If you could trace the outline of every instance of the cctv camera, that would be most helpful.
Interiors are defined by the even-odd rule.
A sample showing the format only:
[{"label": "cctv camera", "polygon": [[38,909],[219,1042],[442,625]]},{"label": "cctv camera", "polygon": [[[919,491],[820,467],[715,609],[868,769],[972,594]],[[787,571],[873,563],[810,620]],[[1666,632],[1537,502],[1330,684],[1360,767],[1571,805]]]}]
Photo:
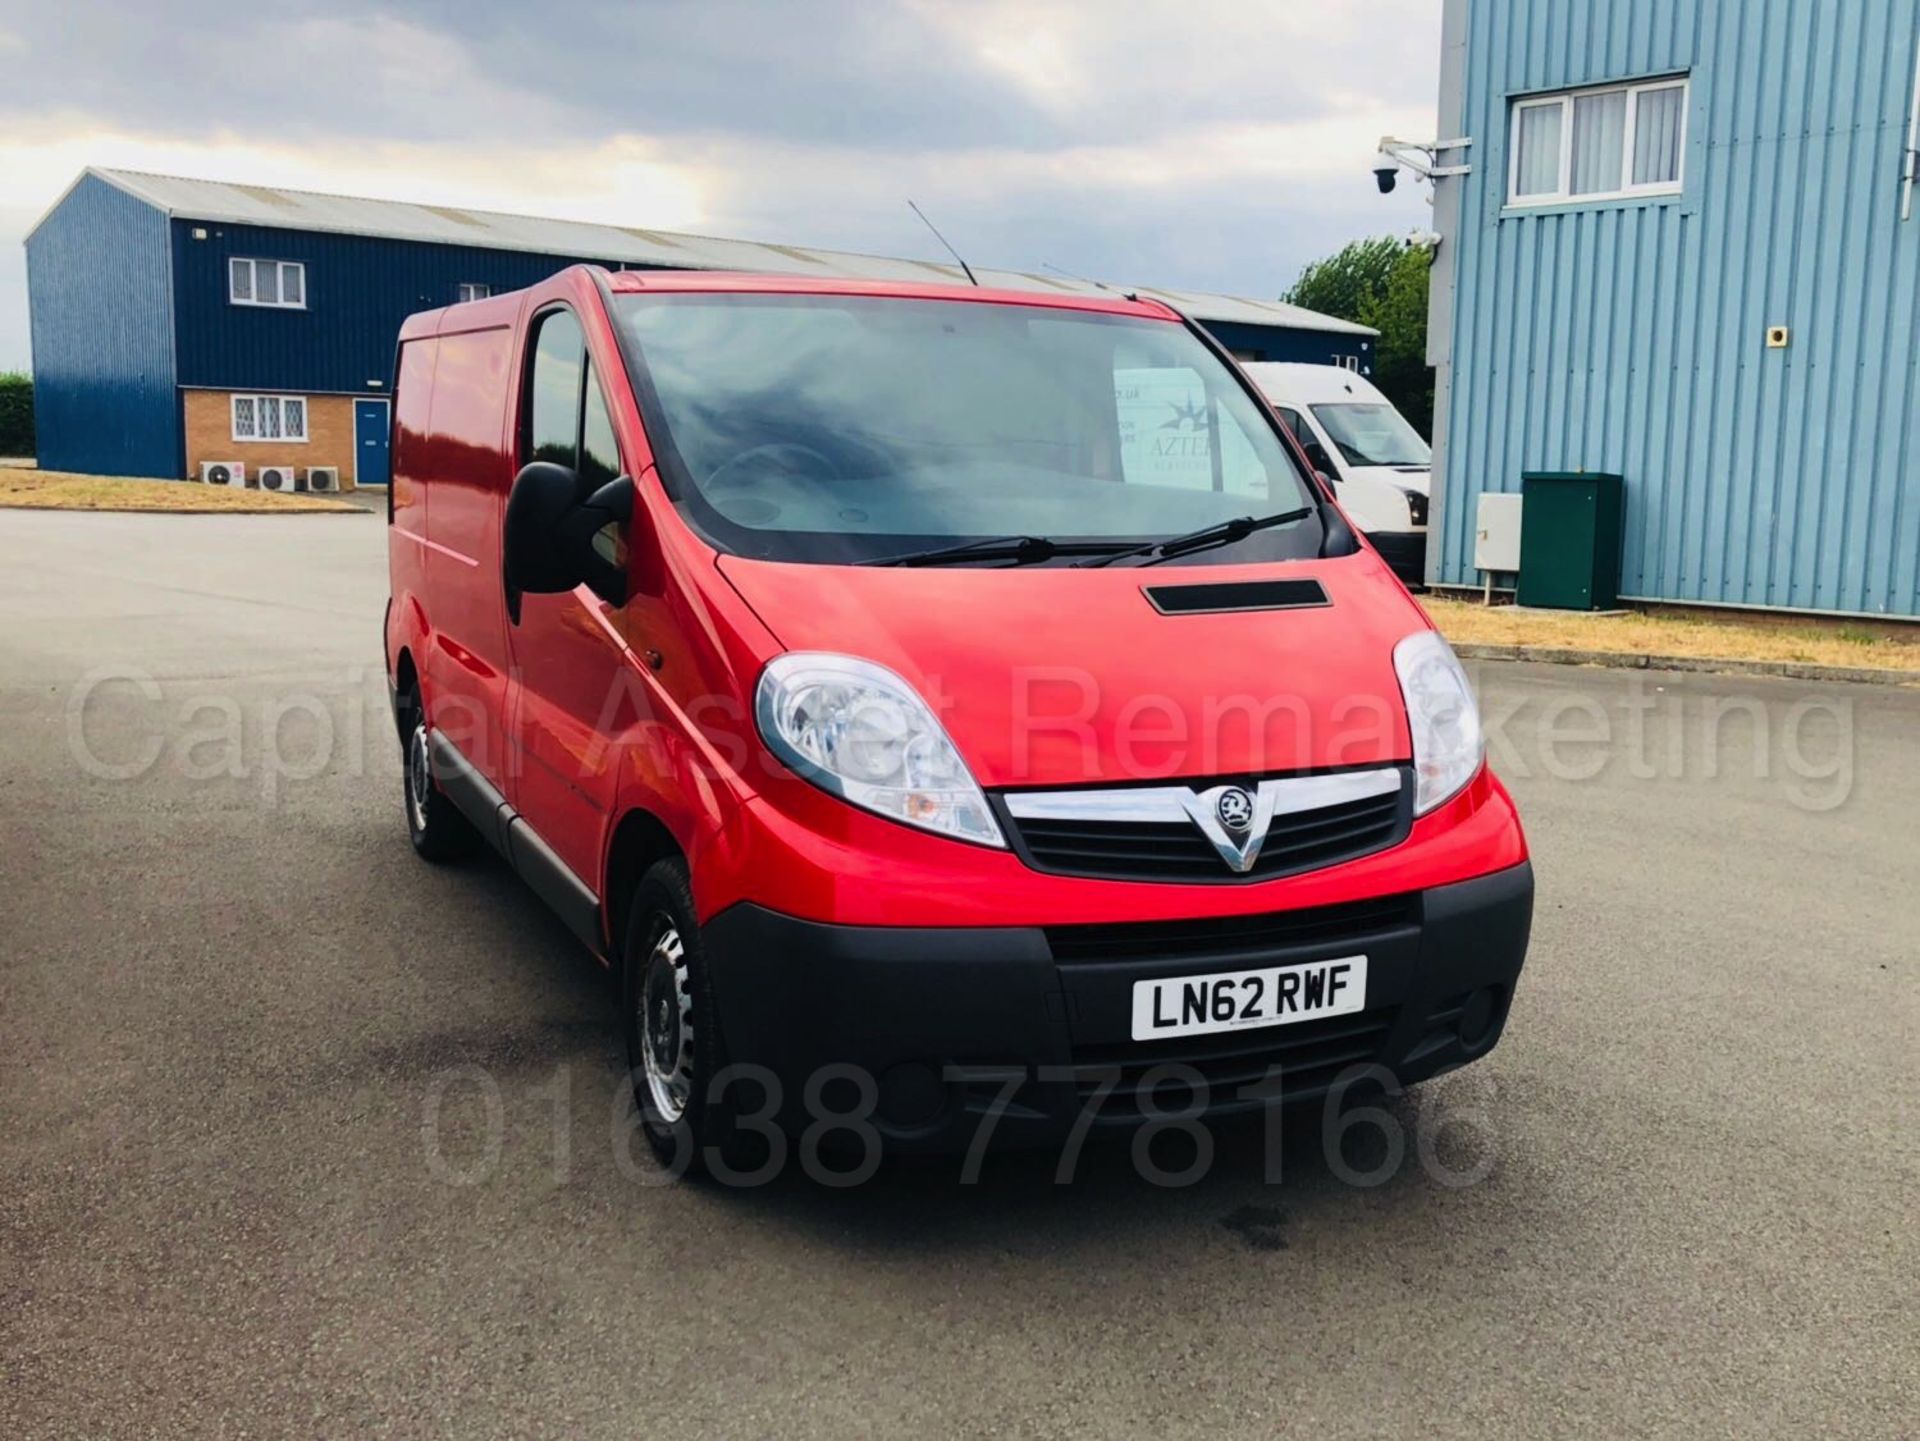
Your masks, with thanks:
[{"label": "cctv camera", "polygon": [[1397,167],[1383,158],[1374,169],[1374,174],[1379,191],[1383,194],[1391,194],[1395,188],[1397,179]]}]

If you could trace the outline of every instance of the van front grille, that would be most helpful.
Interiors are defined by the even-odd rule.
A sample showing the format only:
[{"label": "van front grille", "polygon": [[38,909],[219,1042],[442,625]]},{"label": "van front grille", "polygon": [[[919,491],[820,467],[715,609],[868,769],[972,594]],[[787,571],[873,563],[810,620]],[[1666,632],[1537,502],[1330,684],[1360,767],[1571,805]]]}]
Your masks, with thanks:
[{"label": "van front grille", "polygon": [[1274,813],[1259,855],[1247,872],[1234,872],[1199,826],[1185,816],[1152,818],[1048,815],[1017,815],[1003,808],[1002,817],[1018,854],[1035,869],[1061,875],[1109,879],[1213,883],[1266,880],[1329,867],[1388,848],[1404,839],[1411,825],[1411,784],[1395,790],[1318,807]]},{"label": "van front grille", "polygon": [[1047,927],[1044,933],[1057,963],[1064,966],[1120,962],[1243,959],[1254,964],[1276,952],[1305,947],[1337,951],[1363,947],[1387,933],[1419,926],[1419,894],[1409,894],[1267,914],[1134,923],[1104,923]]}]

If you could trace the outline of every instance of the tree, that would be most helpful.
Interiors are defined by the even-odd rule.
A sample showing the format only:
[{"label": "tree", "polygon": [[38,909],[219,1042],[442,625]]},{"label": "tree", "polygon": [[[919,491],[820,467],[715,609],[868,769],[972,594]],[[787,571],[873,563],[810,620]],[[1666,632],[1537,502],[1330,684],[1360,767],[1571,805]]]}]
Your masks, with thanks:
[{"label": "tree", "polygon": [[1383,236],[1353,242],[1331,256],[1308,265],[1283,299],[1321,313],[1367,325],[1378,330],[1372,380],[1423,435],[1431,436],[1434,376],[1425,359],[1428,284],[1432,253],[1429,249],[1407,246],[1394,237]]},{"label": "tree", "polygon": [[1330,257],[1309,264],[1283,299],[1333,317],[1361,322],[1361,312],[1384,290],[1404,248],[1394,237],[1384,236],[1352,242]]},{"label": "tree", "polygon": [[1363,313],[1363,322],[1381,331],[1375,350],[1375,382],[1423,436],[1431,437],[1434,399],[1434,373],[1426,358],[1429,283],[1432,251],[1411,246],[1402,251],[1383,291]]},{"label": "tree", "polygon": [[0,456],[31,456],[35,454],[33,387],[30,375],[18,372],[0,372]]}]

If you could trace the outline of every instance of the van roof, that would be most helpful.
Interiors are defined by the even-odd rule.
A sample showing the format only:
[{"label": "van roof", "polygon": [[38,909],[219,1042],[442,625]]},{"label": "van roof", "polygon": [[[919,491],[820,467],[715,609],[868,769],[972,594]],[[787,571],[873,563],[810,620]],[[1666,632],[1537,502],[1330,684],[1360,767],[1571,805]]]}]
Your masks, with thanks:
[{"label": "van roof", "polygon": [[1364,375],[1338,366],[1279,362],[1246,362],[1241,366],[1271,403],[1303,405],[1345,402],[1391,403]]},{"label": "van roof", "polygon": [[[709,271],[608,271],[585,265],[571,268],[577,271],[597,270],[614,294],[730,293],[839,295],[1007,304],[1035,308],[1124,315],[1176,324],[1181,314],[1161,301],[1123,295],[1068,295],[928,282]],[[400,339],[404,341],[478,327],[512,325],[525,291],[512,291],[412,314],[402,325]]]},{"label": "van roof", "polygon": [[682,293],[686,292],[843,295],[919,299],[961,300],[1130,315],[1159,320],[1177,320],[1179,314],[1164,302],[1116,291],[1109,295],[1048,294],[1022,290],[936,282],[793,276],[780,274],[709,271],[621,271],[608,274],[609,288],[616,293]]}]

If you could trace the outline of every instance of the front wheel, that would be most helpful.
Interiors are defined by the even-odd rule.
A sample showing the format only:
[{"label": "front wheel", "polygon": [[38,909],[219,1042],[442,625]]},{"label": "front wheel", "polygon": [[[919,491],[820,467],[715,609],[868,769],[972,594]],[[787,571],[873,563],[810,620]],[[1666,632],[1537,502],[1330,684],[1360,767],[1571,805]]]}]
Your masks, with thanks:
[{"label": "front wheel", "polygon": [[623,1028],[634,1095],[646,1139],[663,1164],[676,1169],[701,1170],[709,1145],[733,1152],[730,1120],[714,1094],[713,1078],[725,1065],[719,1022],[713,1003],[686,867],[677,859],[658,862],[643,875],[633,898],[622,955]]},{"label": "front wheel", "polygon": [[431,862],[445,862],[470,856],[477,848],[478,834],[432,775],[429,733],[424,710],[416,693],[405,700],[403,718],[410,723],[406,735],[403,782],[406,815],[410,841],[418,854]]}]

